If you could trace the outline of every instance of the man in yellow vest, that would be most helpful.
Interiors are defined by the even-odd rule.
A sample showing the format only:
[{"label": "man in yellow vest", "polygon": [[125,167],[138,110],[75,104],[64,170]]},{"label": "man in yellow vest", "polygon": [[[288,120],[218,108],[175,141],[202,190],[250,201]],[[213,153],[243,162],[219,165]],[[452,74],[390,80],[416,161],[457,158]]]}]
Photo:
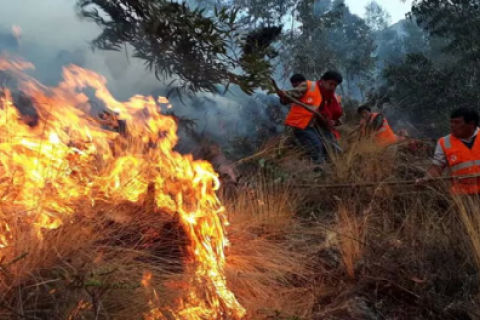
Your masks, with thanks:
[{"label": "man in yellow vest", "polygon": [[362,137],[366,137],[371,138],[381,147],[386,147],[397,142],[397,138],[394,132],[391,128],[387,120],[382,113],[373,113],[368,105],[364,105],[359,107],[357,111],[361,118],[360,127]]},{"label": "man in yellow vest", "polygon": [[[441,176],[445,168],[448,168],[452,177],[473,176],[480,175],[480,141],[477,137],[479,131],[480,117],[477,111],[470,109],[463,108],[455,110],[451,115],[450,122],[451,133],[438,141],[433,158],[433,164],[428,170],[427,175],[423,178],[417,179],[417,184],[420,185],[430,181],[432,178],[436,178]],[[452,179],[452,193],[463,195],[467,194],[472,195],[480,194],[480,178]]]},{"label": "man in yellow vest", "polygon": [[314,114],[293,103],[285,121],[285,125],[291,127],[296,138],[307,150],[312,161],[317,165],[324,165],[330,150],[337,152],[339,149],[333,129],[333,123],[331,123],[328,105],[332,103],[338,104],[337,96],[335,95],[335,91],[338,85],[342,83],[343,79],[340,73],[333,71],[328,71],[322,77],[318,84],[314,81],[307,80],[302,74],[294,74],[290,79],[293,89],[288,91],[282,91],[278,92],[282,104],[287,104],[291,103],[287,96],[294,98],[318,112],[324,115],[328,123],[319,128]]}]

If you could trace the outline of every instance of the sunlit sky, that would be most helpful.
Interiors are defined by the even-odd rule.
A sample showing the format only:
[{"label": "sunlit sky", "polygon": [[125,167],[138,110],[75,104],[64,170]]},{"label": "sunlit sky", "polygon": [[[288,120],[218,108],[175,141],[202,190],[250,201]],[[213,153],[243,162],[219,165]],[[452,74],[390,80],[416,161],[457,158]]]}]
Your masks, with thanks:
[{"label": "sunlit sky", "polygon": [[[392,19],[392,24],[397,22],[400,20],[405,18],[405,14],[410,11],[413,0],[406,0],[404,3],[400,0],[377,0],[376,2],[380,4],[390,15]],[[363,16],[365,11],[365,6],[372,0],[345,0],[346,3],[352,12],[360,16]]]}]

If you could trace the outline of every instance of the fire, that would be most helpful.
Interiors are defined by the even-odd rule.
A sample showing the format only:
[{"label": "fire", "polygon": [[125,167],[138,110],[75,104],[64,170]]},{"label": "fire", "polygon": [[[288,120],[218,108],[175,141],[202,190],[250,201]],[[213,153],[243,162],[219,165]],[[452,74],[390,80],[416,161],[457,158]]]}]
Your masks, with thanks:
[{"label": "fire", "polygon": [[[8,208],[20,208],[23,215],[18,219],[32,226],[40,238],[45,230],[57,228],[69,221],[74,212],[74,204],[82,201],[94,205],[97,200],[116,202],[123,201],[140,202],[150,183],[155,185],[155,204],[163,212],[177,213],[190,240],[188,266],[194,276],[188,296],[183,299],[175,309],[176,319],[242,319],[246,312],[228,288],[224,276],[225,257],[224,250],[228,242],[223,228],[227,223],[224,214],[224,209],[216,195],[219,185],[219,180],[210,163],[203,161],[194,161],[190,155],[184,156],[172,150],[178,140],[176,123],[173,119],[160,113],[159,103],[169,103],[166,98],[135,96],[126,102],[119,102],[108,91],[105,78],[91,71],[72,65],[64,69],[62,82],[55,87],[46,87],[24,73],[25,69],[34,68],[31,64],[16,58],[0,57],[0,74],[8,73],[19,82],[15,84],[24,94],[32,99],[40,124],[32,127],[25,123],[14,102],[15,92],[7,88],[0,89],[0,129],[3,133],[0,138],[0,182],[2,202],[0,221],[0,257],[15,237],[15,228],[1,220]],[[88,87],[94,90],[95,98],[108,109],[117,111],[128,123],[128,138],[103,129],[90,115],[100,110],[92,110],[89,97],[81,90]],[[152,319],[162,319],[153,312],[145,318]],[[147,274],[142,283],[145,287],[151,282]]]}]

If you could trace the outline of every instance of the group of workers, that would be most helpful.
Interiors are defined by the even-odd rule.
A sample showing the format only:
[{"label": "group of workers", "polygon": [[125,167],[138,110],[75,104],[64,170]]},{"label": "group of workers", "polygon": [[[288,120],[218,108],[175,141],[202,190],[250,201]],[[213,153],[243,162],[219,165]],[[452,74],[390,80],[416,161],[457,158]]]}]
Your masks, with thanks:
[{"label": "group of workers", "polygon": [[[285,120],[285,125],[292,128],[294,136],[306,150],[310,158],[315,165],[315,171],[323,171],[331,155],[342,151],[338,143],[340,135],[336,128],[342,124],[343,109],[341,103],[341,97],[336,94],[336,89],[343,81],[342,75],[335,71],[327,71],[319,81],[310,81],[300,74],[293,75],[290,80],[293,89],[286,91],[280,90],[276,91],[282,104],[291,104],[290,110]],[[456,194],[480,194],[480,141],[476,141],[480,123],[480,116],[475,110],[462,108],[455,111],[451,114],[450,121],[451,133],[438,141],[433,158],[433,163],[424,177],[416,180],[417,185],[423,185],[442,176],[445,169],[449,168],[452,181],[452,192]],[[361,105],[357,111],[361,119],[358,128],[361,137],[371,138],[380,148],[387,148],[402,140],[402,134],[396,135],[383,114],[379,113],[374,113],[368,105]],[[105,126],[113,128],[122,136],[126,136],[127,130],[125,121],[120,120],[115,112],[103,112],[99,117],[98,122]],[[224,172],[236,182],[236,176],[228,165],[222,163],[221,167],[230,169]]]},{"label": "group of workers", "polygon": [[[341,74],[335,71],[327,71],[318,82],[307,80],[302,74],[295,74],[290,79],[293,89],[286,91],[278,89],[277,93],[282,104],[291,104],[290,110],[285,121],[285,125],[292,128],[294,136],[305,148],[311,160],[321,171],[332,153],[342,151],[337,143],[339,134],[335,127],[342,124],[343,109],[341,105],[341,98],[335,93],[336,89],[343,81]],[[433,163],[424,177],[417,179],[416,184],[423,185],[442,176],[445,169],[449,168],[452,185],[452,193],[457,194],[480,194],[480,141],[475,141],[479,131],[480,117],[478,112],[472,109],[461,108],[452,113],[450,119],[451,133],[438,141],[433,158]],[[361,120],[358,129],[361,137],[369,137],[380,147],[386,148],[400,142],[402,137],[395,134],[384,115],[380,113],[374,113],[369,106],[363,105],[357,110]]]}]

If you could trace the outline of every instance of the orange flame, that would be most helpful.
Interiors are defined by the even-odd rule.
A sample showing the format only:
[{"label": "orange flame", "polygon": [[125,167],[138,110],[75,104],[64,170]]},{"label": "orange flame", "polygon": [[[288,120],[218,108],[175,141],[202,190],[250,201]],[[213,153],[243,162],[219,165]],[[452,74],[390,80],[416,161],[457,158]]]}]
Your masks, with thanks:
[{"label": "orange flame", "polygon": [[[203,161],[194,161],[191,155],[184,156],[172,150],[178,140],[176,123],[172,118],[161,114],[158,103],[169,103],[166,98],[135,96],[126,102],[119,102],[108,91],[105,78],[91,71],[72,65],[64,69],[62,82],[56,87],[46,87],[26,75],[23,70],[34,66],[17,58],[0,57],[0,71],[13,75],[22,91],[32,99],[42,125],[30,127],[22,121],[19,112],[15,106],[12,92],[5,88],[0,99],[0,144],[0,187],[6,191],[2,193],[3,208],[14,206],[21,208],[23,213],[22,221],[30,223],[40,237],[45,229],[58,228],[74,214],[74,203],[86,199],[93,205],[97,199],[114,202],[121,200],[140,202],[150,182],[155,184],[155,204],[161,210],[178,214],[190,241],[188,248],[192,262],[188,264],[194,276],[192,289],[177,308],[176,317],[180,319],[240,319],[245,315],[245,311],[228,288],[224,276],[226,238],[224,228],[227,222],[223,214],[224,209],[216,195],[219,185],[219,180],[210,163]],[[128,123],[128,144],[120,148],[118,141],[123,138],[117,133],[104,130],[89,114],[93,111],[89,99],[81,90],[88,87],[94,89],[95,97],[110,110],[116,110]],[[6,249],[15,233],[8,224],[0,221],[0,250]],[[142,283],[146,287],[151,279],[147,276]],[[144,315],[151,320],[163,316]],[[155,146],[148,149],[146,145],[153,142]]]}]

